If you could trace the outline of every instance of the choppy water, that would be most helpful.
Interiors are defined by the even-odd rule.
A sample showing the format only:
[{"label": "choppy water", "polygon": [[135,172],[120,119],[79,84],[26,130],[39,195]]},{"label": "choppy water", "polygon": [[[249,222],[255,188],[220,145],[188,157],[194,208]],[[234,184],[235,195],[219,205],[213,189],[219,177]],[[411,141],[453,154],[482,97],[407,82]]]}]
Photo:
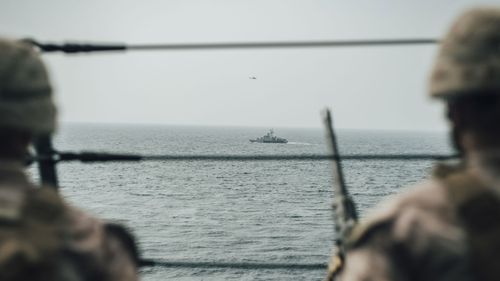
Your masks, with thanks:
[{"label": "choppy water", "polygon": [[[134,229],[145,257],[179,261],[228,262],[326,263],[334,238],[330,206],[332,200],[330,166],[328,162],[299,161],[237,162],[178,162],[163,162],[84,164],[73,163],[60,165],[59,169],[63,195],[74,204],[98,216],[123,222]],[[256,144],[247,140],[266,134],[267,129],[245,128],[150,126],[74,125],[63,127],[55,143],[60,150],[94,150],[156,154],[295,154],[326,153],[323,132],[318,129],[278,129],[276,134],[289,140],[288,144]],[[387,195],[397,192],[403,187],[420,180],[429,172],[432,163],[425,161],[398,162],[384,161],[344,161],[346,181],[363,215],[367,215],[367,210]],[[445,153],[450,152],[445,134],[433,133],[357,131],[338,131],[341,154],[366,153]],[[141,271],[143,280],[321,280],[325,271],[250,270],[212,269],[174,269],[152,268]]]}]

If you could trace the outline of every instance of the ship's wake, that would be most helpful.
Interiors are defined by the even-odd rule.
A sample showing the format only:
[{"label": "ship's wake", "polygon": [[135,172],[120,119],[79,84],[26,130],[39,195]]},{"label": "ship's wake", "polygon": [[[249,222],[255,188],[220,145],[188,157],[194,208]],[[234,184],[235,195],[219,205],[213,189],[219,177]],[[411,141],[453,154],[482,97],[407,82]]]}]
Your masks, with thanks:
[{"label": "ship's wake", "polygon": [[313,145],[312,143],[300,142],[288,142],[289,146],[290,144],[293,145]]}]

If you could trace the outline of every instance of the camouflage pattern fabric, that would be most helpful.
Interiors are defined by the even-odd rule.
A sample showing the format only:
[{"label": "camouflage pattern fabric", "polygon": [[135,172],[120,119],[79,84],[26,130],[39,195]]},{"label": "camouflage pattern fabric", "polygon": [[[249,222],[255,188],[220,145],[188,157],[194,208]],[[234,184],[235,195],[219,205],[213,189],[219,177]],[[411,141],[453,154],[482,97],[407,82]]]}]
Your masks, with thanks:
[{"label": "camouflage pattern fabric", "polygon": [[473,174],[467,172],[451,173],[443,178],[444,183],[448,190],[451,200],[455,206],[459,218],[467,234],[467,238],[466,242],[469,247],[470,264],[476,278],[483,281],[496,281],[500,279],[500,242],[498,238],[500,235],[500,197],[496,194],[498,191],[485,184],[484,182]]},{"label": "camouflage pattern fabric", "polygon": [[51,133],[55,130],[56,124],[56,109],[52,99],[52,90],[47,71],[39,56],[31,46],[25,43],[3,39],[0,39],[0,127],[5,128],[14,128],[28,132],[35,136],[45,134]]},{"label": "camouflage pattern fabric", "polygon": [[[351,281],[364,280],[380,281],[385,280],[495,280],[482,278],[478,273],[490,265],[497,266],[498,250],[486,252],[481,249],[471,239],[474,228],[469,227],[461,212],[462,205],[466,198],[476,198],[462,191],[484,186],[488,191],[486,198],[494,197],[494,202],[500,202],[500,169],[498,160],[491,159],[485,153],[475,155],[466,168],[460,167],[441,166],[437,170],[433,179],[422,183],[386,202],[355,230],[351,239],[344,269],[338,279]],[[496,259],[489,261],[477,254],[485,253],[491,257],[497,255]],[[488,236],[491,241],[491,235],[487,235],[475,237],[476,242]],[[486,266],[481,267],[477,266],[479,260]],[[485,241],[482,245],[496,245]],[[450,193],[450,188],[461,191]],[[466,181],[463,175],[472,175]],[[474,206],[485,205],[476,201]],[[498,204],[494,209],[500,212]],[[449,177],[451,173],[453,176],[451,182]],[[496,222],[496,230],[500,227]]]},{"label": "camouflage pattern fabric", "polygon": [[448,98],[463,95],[469,95],[479,93],[500,93],[500,8],[486,7],[484,8],[478,8],[468,11],[458,18],[449,31],[441,43],[440,49],[430,79],[430,96],[440,98]]},{"label": "camouflage pattern fabric", "polygon": [[51,188],[36,188],[29,183],[19,164],[0,162],[0,280],[7,281],[33,280],[74,281],[100,280],[105,281],[138,281],[136,265],[133,258],[121,241],[106,232],[102,222],[67,204]]}]

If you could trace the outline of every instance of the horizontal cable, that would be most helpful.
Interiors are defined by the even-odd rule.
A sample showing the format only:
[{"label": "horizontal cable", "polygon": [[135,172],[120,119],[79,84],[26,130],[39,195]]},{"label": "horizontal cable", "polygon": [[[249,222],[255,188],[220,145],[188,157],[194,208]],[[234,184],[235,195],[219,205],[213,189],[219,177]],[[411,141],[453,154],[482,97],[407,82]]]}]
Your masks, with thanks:
[{"label": "horizontal cable", "polygon": [[144,267],[155,267],[178,268],[183,268],[196,269],[194,268],[207,269],[214,268],[218,269],[222,268],[233,269],[258,270],[268,269],[273,270],[277,270],[281,269],[286,270],[326,270],[328,264],[316,264],[310,263],[312,264],[304,263],[306,264],[298,263],[237,263],[215,262],[201,262],[167,261],[161,261],[145,259],[140,261],[139,266]]},{"label": "horizontal cable", "polygon": [[[78,161],[86,163],[97,162],[126,162],[149,161],[314,161],[337,160],[340,156],[333,155],[311,154],[289,155],[178,155],[174,154],[170,155],[150,155],[128,154],[101,153],[95,152],[59,152],[49,156],[34,156],[29,160],[35,161],[51,160],[57,162],[61,162]],[[341,155],[339,159],[346,160],[391,160],[395,161],[418,160],[444,160],[458,158],[460,155],[428,154],[354,154],[352,155]]]},{"label": "horizontal cable", "polygon": [[411,45],[434,44],[439,41],[435,39],[390,39],[388,40],[361,40],[317,41],[300,41],[278,42],[252,42],[230,43],[203,43],[181,44],[168,44],[146,45],[131,45],[126,47],[127,50],[192,50],[215,49],[258,49],[281,48],[311,48],[334,47],[376,46],[399,45]]},{"label": "horizontal cable", "polygon": [[55,44],[53,43],[42,43],[32,39],[24,39],[24,41],[32,44],[38,48],[43,52],[85,53],[92,52],[115,51],[138,50],[138,51],[155,50],[207,50],[230,49],[261,49],[284,48],[307,48],[352,47],[375,46],[413,45],[423,45],[436,44],[440,40],[427,38],[418,38],[416,39],[389,39],[367,40],[340,40],[318,41],[288,41],[266,42],[230,42],[208,43],[182,43],[160,44],[139,44],[135,45],[119,44],[96,44],[74,43]]}]

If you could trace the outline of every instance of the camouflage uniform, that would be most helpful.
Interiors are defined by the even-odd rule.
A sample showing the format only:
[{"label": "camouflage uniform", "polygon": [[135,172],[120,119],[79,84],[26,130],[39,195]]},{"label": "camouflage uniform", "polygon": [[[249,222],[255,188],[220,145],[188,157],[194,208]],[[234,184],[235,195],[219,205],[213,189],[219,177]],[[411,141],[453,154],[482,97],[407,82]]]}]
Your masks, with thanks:
[{"label": "camouflage uniform", "polygon": [[[437,165],[433,178],[416,186],[406,193],[393,197],[368,216],[367,220],[355,228],[347,244],[347,253],[345,263],[338,276],[339,280],[353,281],[360,280],[498,280],[498,254],[500,250],[490,243],[489,257],[482,259],[474,255],[477,242],[471,243],[472,235],[463,214],[464,202],[480,193],[484,195],[479,203],[492,200],[493,210],[498,210],[500,205],[500,150],[469,152],[466,156],[466,160],[455,165]],[[482,8],[468,11],[457,20],[443,41],[431,78],[430,96],[446,99],[450,99],[478,93],[500,94],[500,9]],[[497,271],[496,278],[482,278],[483,266],[491,265],[489,271]],[[495,219],[486,223],[499,230],[499,220]],[[491,213],[487,213],[477,217],[489,217]],[[489,242],[499,239],[490,237]]]},{"label": "camouflage uniform", "polygon": [[445,187],[436,179],[418,185],[412,190],[391,200],[384,206],[374,213],[368,221],[361,225],[354,231],[341,280],[472,280],[467,260],[467,252],[465,240],[465,234],[455,213],[454,207],[448,199]]},{"label": "camouflage uniform", "polygon": [[[135,259],[123,241],[107,231],[104,223],[67,204],[52,188],[40,188],[29,182],[22,164],[23,159],[0,159],[0,280],[60,280],[71,281],[100,280],[133,281],[138,279]],[[56,110],[51,97],[51,89],[44,65],[32,48],[22,43],[0,39],[0,130],[13,129],[27,132],[34,137],[38,135],[49,134],[54,131]],[[23,268],[23,265],[37,264],[38,267]]]}]

